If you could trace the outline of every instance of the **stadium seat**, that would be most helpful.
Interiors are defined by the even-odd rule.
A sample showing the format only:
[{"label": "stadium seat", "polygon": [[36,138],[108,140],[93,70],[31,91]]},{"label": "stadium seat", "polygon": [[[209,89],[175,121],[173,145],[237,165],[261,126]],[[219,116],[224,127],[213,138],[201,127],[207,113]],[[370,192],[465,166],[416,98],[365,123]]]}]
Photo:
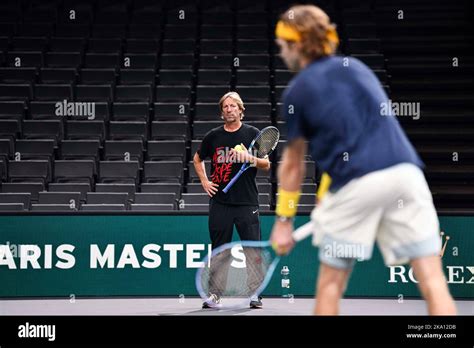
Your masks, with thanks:
[{"label": "stadium seat", "polygon": [[181,193],[181,184],[179,183],[141,183],[140,188],[142,193],[174,193],[176,198],[178,199],[180,197]]},{"label": "stadium seat", "polygon": [[175,121],[181,120],[186,122],[190,110],[189,103],[154,103],[154,120],[158,121],[162,120]]},{"label": "stadium seat", "polygon": [[157,162],[145,161],[144,166],[144,172],[143,181],[147,183],[164,182],[177,182],[181,183],[183,178],[183,162],[179,161],[161,161]]},{"label": "stadium seat", "polygon": [[146,102],[115,102],[112,107],[113,115],[113,120],[118,121],[148,121],[149,117],[149,111],[150,105]]},{"label": "stadium seat", "polygon": [[45,187],[44,183],[27,183],[29,182],[21,183],[12,183],[4,182],[0,187],[2,193],[26,193],[30,195],[30,200],[33,202],[38,201],[39,193],[40,192],[44,191]]},{"label": "stadium seat", "polygon": [[127,193],[128,197],[128,201],[133,202],[135,199],[136,189],[136,185],[132,184],[117,184],[97,183],[95,192],[112,193]]},{"label": "stadium seat", "polygon": [[187,139],[189,135],[188,125],[187,122],[181,121],[152,121],[151,135],[153,140],[162,140],[166,139],[170,140],[175,139]]},{"label": "stadium seat", "polygon": [[88,160],[55,160],[54,163],[54,182],[59,183],[86,183],[94,186],[95,180],[95,170],[96,166],[94,161]]},{"label": "stadium seat", "polygon": [[161,141],[149,141],[147,144],[147,154],[146,158],[148,161],[169,160],[177,160],[184,161],[186,156],[186,149],[184,140],[165,140]]},{"label": "stadium seat", "polygon": [[176,208],[175,204],[132,204],[130,205],[130,209],[131,211],[152,212],[156,212],[171,211],[176,210]]},{"label": "stadium seat", "polygon": [[60,204],[69,205],[71,209],[78,209],[80,205],[81,197],[81,192],[40,192],[38,202],[40,204]]},{"label": "stadium seat", "polygon": [[118,183],[133,184],[137,184],[139,179],[139,163],[136,161],[99,161],[99,181],[102,183]]},{"label": "stadium seat", "polygon": [[45,160],[27,160],[23,161],[8,161],[8,178],[9,182],[30,182],[46,184],[46,183],[51,181],[50,163]]},{"label": "stadium seat", "polygon": [[110,121],[109,126],[109,139],[114,140],[135,140],[146,141],[148,138],[148,129],[146,121]]},{"label": "stadium seat", "polygon": [[126,206],[123,204],[84,204],[82,205],[81,206],[81,211],[85,211],[104,212],[121,212],[126,210]]},{"label": "stadium seat", "polygon": [[123,161],[137,161],[141,164],[143,161],[143,156],[144,148],[143,141],[131,140],[123,140],[119,141],[113,140],[106,140],[104,144],[104,159],[107,161],[112,161],[116,160]]}]

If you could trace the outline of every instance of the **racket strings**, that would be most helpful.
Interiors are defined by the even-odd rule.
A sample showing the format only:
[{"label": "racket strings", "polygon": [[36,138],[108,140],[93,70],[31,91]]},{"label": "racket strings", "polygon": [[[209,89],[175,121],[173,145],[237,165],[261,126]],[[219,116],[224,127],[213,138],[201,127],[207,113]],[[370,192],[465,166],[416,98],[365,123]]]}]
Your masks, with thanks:
[{"label": "racket strings", "polygon": [[263,158],[270,154],[275,148],[278,143],[280,135],[279,130],[275,127],[266,127],[261,133],[259,137],[256,141],[254,147],[257,151],[257,158]]},{"label": "racket strings", "polygon": [[225,250],[215,255],[211,258],[210,267],[206,267],[202,272],[201,283],[202,290],[209,295],[214,294],[222,298],[248,298],[254,295],[259,289],[265,280],[266,274],[273,260],[271,253],[264,248],[254,247],[241,247],[240,250]]}]

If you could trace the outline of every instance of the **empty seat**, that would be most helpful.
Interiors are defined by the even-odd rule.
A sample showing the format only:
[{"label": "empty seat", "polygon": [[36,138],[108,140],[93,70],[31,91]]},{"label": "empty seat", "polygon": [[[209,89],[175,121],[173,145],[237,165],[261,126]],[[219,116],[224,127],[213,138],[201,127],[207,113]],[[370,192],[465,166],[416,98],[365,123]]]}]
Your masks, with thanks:
[{"label": "empty seat", "polygon": [[50,51],[55,52],[75,52],[73,51],[82,52],[85,44],[85,39],[80,37],[52,37],[49,42]]},{"label": "empty seat", "polygon": [[66,160],[87,160],[87,159],[95,161],[99,160],[100,142],[97,140],[63,140],[60,144],[60,149],[59,154],[61,159]]},{"label": "empty seat", "polygon": [[73,212],[79,210],[77,209],[79,208],[74,205],[70,204],[36,204],[36,203],[31,205],[31,211],[55,212],[66,212],[70,211]]},{"label": "empty seat", "polygon": [[152,121],[152,127],[151,131],[152,139],[156,140],[165,139],[187,139],[189,130],[187,122],[181,121]]},{"label": "empty seat", "polygon": [[144,182],[182,182],[183,174],[183,162],[177,161],[164,161],[156,162],[146,161],[144,164]]},{"label": "empty seat", "polygon": [[200,68],[219,69],[226,69],[231,68],[233,63],[233,59],[232,55],[228,54],[201,54],[200,57]]},{"label": "empty seat", "polygon": [[86,200],[86,193],[91,191],[91,184],[89,183],[50,183],[48,186],[48,191],[51,192],[77,192],[80,194],[80,198],[81,202],[85,202]]},{"label": "empty seat", "polygon": [[66,129],[67,139],[73,140],[78,139],[97,139],[102,142],[105,137],[105,127],[103,121],[69,121],[69,119],[66,123]]},{"label": "empty seat", "polygon": [[168,40],[168,39],[163,41],[162,53],[167,53],[176,54],[183,53],[194,53],[195,45],[195,40],[184,39],[178,40]]},{"label": "empty seat", "polygon": [[107,103],[99,102],[92,103],[84,102],[69,102],[64,100],[59,102],[51,101],[31,101],[29,110],[31,119],[38,120],[49,119],[57,121],[59,117],[64,119],[83,120],[105,120],[109,118],[109,111]]},{"label": "empty seat", "polygon": [[232,75],[230,69],[200,69],[198,72],[198,85],[230,85]]},{"label": "empty seat", "polygon": [[[214,40],[218,39],[223,41],[225,40],[229,41],[232,39],[233,31],[233,27],[229,25],[201,25],[201,39],[209,39]],[[211,51],[208,53],[216,53],[215,51]],[[224,52],[229,52],[232,48],[231,49]]]},{"label": "empty seat", "polygon": [[144,149],[142,141],[127,140],[127,141],[121,140],[123,141],[106,140],[104,146],[104,159],[107,161],[119,160],[124,161],[138,161],[140,164],[143,160],[143,153]]},{"label": "empty seat", "polygon": [[238,38],[236,48],[238,54],[261,54],[268,53],[269,49],[269,41],[267,40],[251,39],[242,39]]},{"label": "empty seat", "polygon": [[180,206],[190,204],[209,204],[210,197],[209,197],[207,193],[183,193],[179,202]]},{"label": "empty seat", "polygon": [[120,38],[125,37],[126,32],[126,28],[125,25],[117,25],[109,24],[105,25],[101,24],[95,24],[92,30],[92,34],[94,37],[107,38]]},{"label": "empty seat", "polygon": [[14,139],[20,136],[21,130],[20,122],[17,120],[0,120],[0,138],[4,138]]},{"label": "empty seat", "polygon": [[86,53],[84,60],[84,66],[87,68],[118,68],[120,65],[120,58],[119,54],[115,53]]},{"label": "empty seat", "polygon": [[6,65],[12,67],[40,67],[44,65],[43,54],[40,52],[10,52],[6,54]]},{"label": "empty seat", "polygon": [[127,39],[125,49],[127,53],[153,53],[157,52],[159,45],[159,41],[155,39]]},{"label": "empty seat", "polygon": [[54,163],[54,181],[61,183],[88,183],[92,185],[94,184],[95,180],[94,172],[95,168],[95,162],[90,160],[55,160]]},{"label": "empty seat", "polygon": [[128,206],[128,193],[112,192],[88,192],[86,200],[88,204],[120,204],[126,207]]},{"label": "empty seat", "polygon": [[19,153],[21,159],[27,160],[28,159],[42,159],[51,160],[54,156],[55,144],[54,140],[33,140],[17,139],[15,143],[15,155],[17,158]]},{"label": "empty seat", "polygon": [[161,69],[159,73],[159,84],[164,85],[168,85],[175,86],[182,85],[187,86],[191,85],[193,77],[192,70],[188,69]]},{"label": "empty seat", "polygon": [[148,139],[148,134],[147,123],[144,121],[110,121],[109,126],[109,138],[115,140],[137,140],[144,141]]},{"label": "empty seat", "polygon": [[0,83],[5,84],[14,83],[12,84],[20,83],[29,84],[35,81],[37,72],[37,68],[18,68],[0,67]]},{"label": "empty seat", "polygon": [[200,182],[198,183],[188,183],[187,186],[187,193],[197,193],[202,194],[206,192],[204,190],[201,183]]},{"label": "empty seat", "polygon": [[128,33],[129,38],[140,39],[153,39],[155,40],[160,38],[161,34],[161,25],[157,25],[156,21],[153,25],[143,25],[140,23],[134,23],[130,26],[129,31],[129,35]]},{"label": "empty seat", "polygon": [[152,98],[152,90],[151,85],[134,85],[130,86],[124,85],[118,85],[115,90],[115,97],[116,101],[129,102],[137,101],[146,102],[151,102]]},{"label": "empty seat", "polygon": [[72,86],[68,84],[46,84],[42,85],[40,84],[36,84],[34,90],[35,100],[48,100],[52,101],[65,100],[73,100]]},{"label": "empty seat", "polygon": [[39,51],[39,52],[43,51],[47,43],[47,39],[44,37],[14,37],[11,44],[12,46],[12,51]]},{"label": "empty seat", "polygon": [[37,182],[45,184],[51,180],[50,165],[49,161],[43,160],[27,160],[23,161],[8,161],[8,176],[10,182]]},{"label": "empty seat", "polygon": [[124,183],[137,184],[139,177],[139,163],[136,161],[99,161],[99,171],[100,175],[99,178],[101,183]]},{"label": "empty seat", "polygon": [[133,69],[156,69],[157,61],[157,55],[154,53],[126,53],[123,57],[121,64],[122,68]]},{"label": "empty seat", "polygon": [[19,212],[24,210],[24,205],[21,203],[0,203],[0,211],[3,212],[7,212],[14,211]]},{"label": "empty seat", "polygon": [[40,82],[44,84],[73,84],[76,80],[76,70],[69,68],[40,68]]},{"label": "empty seat", "polygon": [[238,68],[251,69],[265,69],[269,67],[270,59],[269,54],[247,54],[241,53],[233,60],[235,61],[234,65]]},{"label": "empty seat", "polygon": [[172,102],[176,101],[185,102],[189,101],[191,94],[191,90],[190,86],[156,86],[156,101],[163,102]]},{"label": "empty seat", "polygon": [[90,211],[101,212],[120,211],[125,211],[127,207],[123,204],[83,204],[81,207],[81,211]]},{"label": "empty seat", "polygon": [[135,198],[136,190],[136,185],[134,184],[121,184],[115,183],[111,184],[105,183],[97,183],[96,186],[96,192],[100,192],[107,193],[105,192],[114,193],[112,192],[119,193],[127,193],[128,197],[128,201],[134,202]]},{"label": "empty seat", "polygon": [[145,193],[141,192],[143,193],[136,193],[135,198],[135,203],[138,204],[171,204],[175,205],[176,203],[176,197],[174,193]]},{"label": "empty seat", "polygon": [[76,101],[96,101],[111,102],[114,98],[113,92],[113,88],[109,85],[76,85]]},{"label": "empty seat", "polygon": [[181,193],[181,184],[179,183],[142,183],[140,186],[141,192],[146,193],[174,193],[176,198],[179,198]]},{"label": "empty seat", "polygon": [[244,86],[238,85],[236,88],[237,92],[239,93],[243,100],[247,101],[264,102],[268,102],[270,99],[270,87],[268,86]]},{"label": "empty seat", "polygon": [[154,103],[154,120],[171,120],[175,121],[180,119],[185,120],[187,119],[190,110],[189,103]]},{"label": "empty seat", "polygon": [[45,187],[43,183],[10,183],[4,182],[0,187],[2,193],[29,193],[31,201],[38,201],[39,192],[44,191]]},{"label": "empty seat", "polygon": [[232,45],[232,40],[230,39],[202,39],[200,42],[201,50],[201,54],[223,54],[231,52],[233,48]]},{"label": "empty seat", "polygon": [[81,192],[40,192],[38,202],[40,204],[61,204],[68,205],[72,209],[78,209],[80,205],[81,197]]},{"label": "empty seat", "polygon": [[109,39],[99,38],[92,38],[88,40],[88,51],[91,53],[117,53],[121,51],[121,39],[113,39],[107,38]]},{"label": "empty seat", "polygon": [[30,84],[17,84],[13,85],[11,84],[0,84],[0,100],[28,100],[32,99],[33,95],[32,88]]},{"label": "empty seat", "polygon": [[120,83],[126,85],[153,85],[155,81],[155,71],[152,69],[121,69],[119,76],[120,78]]},{"label": "empty seat", "polygon": [[80,74],[80,83],[84,85],[111,85],[115,83],[116,78],[116,74],[115,69],[106,68],[100,69],[81,69]]},{"label": "empty seat", "polygon": [[130,210],[133,211],[143,211],[141,212],[148,211],[153,211],[157,212],[164,211],[171,211],[176,210],[176,205],[174,204],[131,204],[130,206]]},{"label": "empty seat", "polygon": [[160,58],[161,64],[161,69],[192,69],[194,64],[194,54],[162,54]]},{"label": "empty seat", "polygon": [[180,211],[195,212],[199,212],[208,213],[209,211],[209,204],[179,204],[179,209]]},{"label": "empty seat", "polygon": [[238,85],[248,85],[252,86],[257,85],[269,85],[270,73],[268,69],[254,70],[250,70],[238,69],[236,75],[236,80]]},{"label": "empty seat", "polygon": [[217,103],[223,95],[230,91],[230,87],[229,85],[217,86],[204,86],[198,85],[196,89],[196,99],[200,102],[209,102],[213,101]]},{"label": "empty seat", "polygon": [[60,120],[44,120],[40,121],[36,120],[24,120],[23,123],[23,137],[26,139],[51,139],[55,141],[55,144],[63,138],[63,126]]},{"label": "empty seat", "polygon": [[18,203],[23,204],[23,209],[25,210],[29,210],[30,208],[30,203],[31,195],[28,193],[0,193],[0,203],[5,204]]},{"label": "empty seat", "polygon": [[186,156],[186,149],[184,140],[166,140],[162,141],[149,141],[147,144],[147,161],[154,161],[166,159],[173,160],[178,159],[176,160],[184,161]]},{"label": "empty seat", "polygon": [[117,121],[123,121],[148,120],[149,110],[149,104],[145,102],[130,102],[126,103],[120,102],[114,102],[113,105],[113,119]]},{"label": "empty seat", "polygon": [[78,68],[82,63],[82,56],[80,52],[49,52],[45,54],[45,66],[49,67],[66,68]]}]

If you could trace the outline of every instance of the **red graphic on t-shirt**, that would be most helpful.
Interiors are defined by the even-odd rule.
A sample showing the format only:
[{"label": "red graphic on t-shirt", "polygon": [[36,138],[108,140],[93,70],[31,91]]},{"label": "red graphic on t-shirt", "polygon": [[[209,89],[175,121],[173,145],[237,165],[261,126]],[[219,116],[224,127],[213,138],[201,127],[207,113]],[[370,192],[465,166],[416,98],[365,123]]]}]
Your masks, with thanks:
[{"label": "red graphic on t-shirt", "polygon": [[222,155],[224,147],[216,148],[212,158],[212,161],[214,165],[213,169],[213,173],[211,174],[211,178],[212,182],[218,184],[225,183],[229,182],[231,178],[232,166],[232,162],[227,163],[227,158]]}]

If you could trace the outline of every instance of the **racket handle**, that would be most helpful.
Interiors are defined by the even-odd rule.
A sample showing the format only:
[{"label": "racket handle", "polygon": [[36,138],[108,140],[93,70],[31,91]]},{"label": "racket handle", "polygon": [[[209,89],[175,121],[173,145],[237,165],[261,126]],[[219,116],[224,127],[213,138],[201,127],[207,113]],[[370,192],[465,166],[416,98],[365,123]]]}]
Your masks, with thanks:
[{"label": "racket handle", "polygon": [[243,172],[241,169],[231,180],[226,186],[223,190],[224,193],[227,193],[229,190],[242,174]]},{"label": "racket handle", "polygon": [[313,222],[311,221],[300,227],[293,232],[292,236],[295,242],[298,242],[308,237],[313,234],[314,226]]}]

